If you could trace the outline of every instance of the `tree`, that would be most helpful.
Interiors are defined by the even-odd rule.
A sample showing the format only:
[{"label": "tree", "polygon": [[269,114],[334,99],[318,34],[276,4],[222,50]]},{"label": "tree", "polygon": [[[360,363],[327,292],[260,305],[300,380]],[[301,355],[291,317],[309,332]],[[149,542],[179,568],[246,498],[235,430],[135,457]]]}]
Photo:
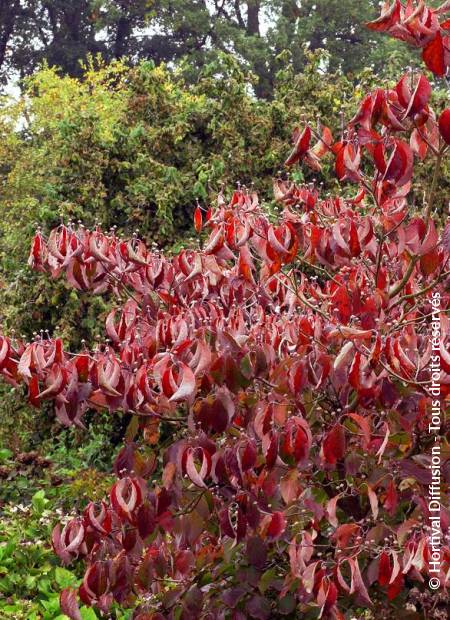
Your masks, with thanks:
[{"label": "tree", "polygon": [[7,49],[16,26],[17,20],[21,13],[20,0],[16,0],[15,2],[10,2],[7,0],[3,0],[0,4],[0,66],[5,65],[7,54]]},{"label": "tree", "polygon": [[259,79],[254,88],[258,97],[269,98],[273,96],[274,76],[280,66],[280,52],[290,50],[297,71],[302,71],[306,62],[304,46],[309,44],[312,50],[327,46],[331,51],[330,68],[358,72],[367,63],[382,67],[386,57],[378,44],[378,58],[362,58],[362,49],[370,40],[370,34],[360,28],[361,21],[374,15],[374,0],[365,0],[357,4],[350,2],[302,2],[301,7],[293,0],[251,0],[246,2],[226,0],[210,3],[203,0],[158,0],[149,4],[146,0],[76,0],[69,2],[58,0],[26,0],[0,3],[0,66],[4,83],[15,73],[22,77],[31,73],[45,60],[52,66],[59,66],[66,75],[79,76],[83,73],[80,61],[86,62],[89,55],[101,54],[106,61],[127,58],[133,62],[148,58],[158,64],[184,62],[185,73],[193,83],[206,64],[216,61],[221,52],[233,53],[244,68],[252,70]]},{"label": "tree", "polygon": [[278,18],[278,23],[271,33],[276,47],[280,52],[285,48],[291,50],[296,70],[301,71],[305,62],[304,47],[306,43],[311,50],[326,49],[329,55],[329,68],[333,71],[340,69],[346,73],[358,73],[366,66],[373,66],[377,72],[382,74],[386,66],[386,61],[393,62],[392,55],[398,55],[397,63],[405,67],[410,61],[410,56],[404,49],[385,41],[380,45],[379,41],[375,42],[373,34],[361,25],[371,20],[378,10],[379,0],[355,3],[351,0],[303,0],[299,9],[287,2]]},{"label": "tree", "polygon": [[98,1],[94,0],[76,0],[69,2],[61,0],[26,0],[22,2],[5,2],[0,5],[1,17],[3,54],[0,55],[0,64],[4,81],[10,79],[13,72],[22,77],[29,75],[45,60],[51,66],[61,67],[64,73],[73,76],[80,76],[83,71],[81,64],[90,55],[102,54],[106,61],[129,55],[131,58],[136,51],[134,36],[137,31],[145,26],[149,14],[148,3],[144,0],[133,1],[125,0]]},{"label": "tree", "polygon": [[[242,187],[206,211],[197,206],[193,217],[200,244],[168,258],[135,235],[129,239],[71,223],[53,228],[48,237],[38,230],[32,245],[29,265],[54,277],[65,276],[72,287],[98,294],[113,290],[119,303],[106,319],[106,340],[90,351],[68,352],[61,339],[40,336],[29,343],[1,336],[0,369],[4,379],[15,386],[25,383],[32,406],[53,399],[61,423],[81,425],[87,407],[127,412],[133,416],[115,467],[117,478],[108,499],[54,530],[53,545],[64,564],[83,557],[87,568],[79,590],[65,589],[61,596],[61,610],[74,620],[81,620],[78,599],[107,613],[115,603],[133,608],[135,620],[186,618],[300,617],[309,613],[339,620],[368,606],[394,617],[408,604],[429,617],[440,618],[447,608],[450,549],[444,535],[450,516],[447,505],[440,506],[440,519],[431,519],[427,485],[440,482],[438,468],[430,469],[431,456],[446,451],[444,408],[450,394],[449,318],[450,300],[450,221],[441,231],[432,216],[442,161],[450,148],[450,107],[436,116],[430,105],[432,86],[425,75],[406,73],[393,88],[370,91],[337,139],[327,126],[306,123],[296,129],[286,166],[306,165],[319,173],[326,158],[331,158],[339,182],[354,187],[351,196],[320,196],[317,188],[278,177],[273,184],[280,213],[267,215],[254,192]],[[412,42],[423,48],[425,61],[438,72],[447,61],[444,11],[432,13],[423,5],[414,23],[398,3],[370,27],[398,34],[407,26]],[[408,202],[414,168],[428,156],[436,162],[423,207],[415,213]],[[436,577],[442,587],[433,599],[425,582]],[[160,455],[155,450],[161,430],[169,439]],[[432,552],[439,554],[438,573],[431,572]],[[431,524],[440,543],[437,553],[429,533]],[[432,26],[424,38],[423,20]]]}]

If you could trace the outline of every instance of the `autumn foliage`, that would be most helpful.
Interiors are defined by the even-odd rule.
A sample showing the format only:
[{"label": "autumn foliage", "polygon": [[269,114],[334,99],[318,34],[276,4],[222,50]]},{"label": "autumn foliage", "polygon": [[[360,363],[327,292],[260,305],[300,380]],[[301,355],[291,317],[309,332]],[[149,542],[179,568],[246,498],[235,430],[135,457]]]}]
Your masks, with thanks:
[{"label": "autumn foliage", "polygon": [[428,69],[436,75],[441,77],[445,75],[450,64],[450,20],[448,16],[450,9],[450,4],[447,0],[438,8],[429,7],[423,0],[407,0],[404,4],[400,0],[396,0],[392,3],[385,1],[380,18],[366,25],[374,31],[387,33],[391,36],[407,43],[422,50],[422,58]]},{"label": "autumn foliage", "polygon": [[[74,620],[80,620],[78,600],[108,613],[114,602],[134,609],[135,620],[185,618],[232,618],[317,617],[343,619],[346,609],[382,604],[403,608],[413,590],[426,590],[429,554],[427,491],[432,436],[428,433],[431,411],[429,386],[431,294],[441,294],[441,397],[443,409],[450,396],[449,310],[450,306],[450,226],[433,221],[433,201],[441,164],[450,144],[450,108],[435,114],[430,106],[431,84],[426,75],[405,74],[392,90],[379,89],[367,95],[338,138],[328,128],[307,124],[295,130],[286,166],[306,165],[319,172],[324,157],[334,161],[336,175],[353,197],[321,197],[315,185],[299,186],[284,177],[274,180],[274,194],[281,212],[274,222],[253,192],[242,187],[207,210],[198,207],[193,217],[200,245],[168,258],[136,236],[128,241],[105,231],[69,224],[34,237],[29,265],[54,277],[65,276],[72,287],[97,294],[112,290],[122,303],[106,320],[106,339],[92,350],[68,353],[60,340],[40,336],[30,343],[1,337],[0,368],[6,382],[27,385],[29,401],[37,407],[50,398],[62,424],[82,426],[86,408],[132,413],[127,440],[116,461],[117,481],[101,505],[88,504],[84,514],[54,529],[52,546],[65,564],[83,557],[87,568],[79,591],[67,590],[61,594],[61,609]],[[448,3],[438,10],[396,0],[371,27],[421,47],[426,66],[439,77],[450,65]],[[414,167],[426,158],[435,158],[435,173],[418,212],[409,205]],[[443,588],[450,583],[450,547],[443,540],[441,582]],[[157,444],[162,430],[169,439],[156,455],[144,447]],[[450,513],[444,505],[440,514],[444,534],[450,526]],[[443,455],[449,451],[443,423],[441,438]]]}]

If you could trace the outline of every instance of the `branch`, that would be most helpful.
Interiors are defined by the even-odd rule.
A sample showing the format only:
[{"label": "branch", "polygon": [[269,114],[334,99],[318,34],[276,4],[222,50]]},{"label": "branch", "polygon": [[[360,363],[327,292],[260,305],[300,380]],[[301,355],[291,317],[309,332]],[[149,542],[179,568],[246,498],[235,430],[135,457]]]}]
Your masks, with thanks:
[{"label": "branch", "polygon": [[427,208],[425,214],[425,220],[428,224],[431,214],[431,211],[434,197],[440,173],[441,165],[443,156],[445,152],[446,148],[444,147],[438,152],[431,185],[426,201],[427,203]]},{"label": "branch", "polygon": [[389,299],[395,297],[404,287],[408,282],[411,276],[416,264],[420,258],[419,256],[415,256],[411,258],[411,259],[407,269],[401,281],[395,286],[390,289],[389,294]]}]

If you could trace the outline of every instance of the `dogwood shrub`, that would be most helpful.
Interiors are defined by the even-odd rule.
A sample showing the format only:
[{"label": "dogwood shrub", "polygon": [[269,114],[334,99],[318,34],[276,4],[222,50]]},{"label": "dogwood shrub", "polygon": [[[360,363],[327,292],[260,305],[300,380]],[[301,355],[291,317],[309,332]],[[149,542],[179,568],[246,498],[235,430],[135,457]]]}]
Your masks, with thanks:
[{"label": "dogwood shrub", "polygon": [[[52,399],[62,424],[82,426],[87,407],[132,414],[125,442],[115,464],[117,480],[105,502],[89,504],[83,514],[54,530],[52,545],[64,564],[82,558],[87,568],[79,590],[64,590],[60,607],[73,620],[80,620],[79,600],[108,614],[115,602],[132,610],[135,620],[303,617],[344,619],[371,605],[380,610],[411,608],[435,618],[445,617],[450,576],[449,513],[443,497],[440,515],[440,589],[431,595],[428,584],[432,551],[429,500],[432,446],[440,445],[443,464],[449,455],[444,412],[450,393],[450,226],[434,221],[433,210],[441,163],[450,146],[450,108],[436,114],[429,105],[432,88],[426,75],[406,73],[393,89],[369,92],[338,138],[326,127],[305,124],[295,130],[286,166],[307,165],[320,173],[322,158],[334,158],[336,174],[347,196],[322,196],[314,185],[298,186],[286,176],[273,181],[279,215],[269,216],[253,191],[240,186],[229,199],[220,193],[214,207],[193,213],[199,246],[168,257],[136,236],[126,241],[109,232],[70,223],[34,237],[29,265],[54,277],[64,276],[73,288],[98,294],[112,290],[119,304],[106,321],[106,339],[92,350],[67,352],[60,339],[40,335],[31,343],[1,337],[0,372],[11,385],[27,384],[29,402],[38,408],[44,400]],[[449,3],[437,10],[397,1],[369,26],[421,46],[427,66],[439,76],[448,67],[448,22],[441,22]],[[419,210],[410,203],[414,166],[426,158],[435,158],[435,171]],[[430,368],[439,367],[440,397],[431,392]]]}]

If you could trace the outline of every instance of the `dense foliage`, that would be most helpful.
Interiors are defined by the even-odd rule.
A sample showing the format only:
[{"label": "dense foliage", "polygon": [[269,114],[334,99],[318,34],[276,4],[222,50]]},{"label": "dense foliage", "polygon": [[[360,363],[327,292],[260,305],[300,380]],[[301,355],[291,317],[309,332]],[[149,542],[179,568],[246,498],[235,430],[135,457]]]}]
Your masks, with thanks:
[{"label": "dense foliage", "polygon": [[[128,238],[72,222],[54,227],[48,236],[40,229],[34,238],[29,263],[36,270],[65,278],[75,291],[114,295],[119,305],[106,318],[106,340],[75,354],[64,347],[62,339],[42,334],[27,342],[15,337],[1,336],[0,369],[4,379],[18,389],[25,383],[30,404],[37,408],[50,399],[62,424],[82,427],[88,408],[121,412],[131,416],[125,443],[114,464],[116,479],[107,500],[89,503],[83,513],[53,529],[53,547],[65,565],[83,557],[87,567],[80,587],[63,590],[60,607],[74,620],[81,618],[77,600],[108,613],[116,603],[133,610],[135,620],[186,618],[346,618],[370,606],[383,618],[396,617],[405,607],[411,618],[445,618],[449,602],[446,590],[450,575],[449,510],[442,505],[438,530],[441,547],[440,590],[431,595],[427,585],[432,548],[427,496],[430,479],[431,446],[438,447],[444,463],[448,460],[448,425],[443,415],[436,423],[436,409],[444,411],[450,392],[449,318],[450,300],[450,227],[435,217],[442,166],[450,144],[450,107],[435,113],[431,105],[432,85],[426,75],[407,72],[393,88],[379,88],[365,95],[354,116],[337,131],[321,123],[304,122],[292,132],[293,147],[284,164],[290,168],[300,163],[318,175],[325,165],[333,167],[339,183],[347,185],[341,195],[322,195],[316,183],[303,184],[281,174],[273,183],[276,207],[266,209],[253,189],[241,185],[227,201],[222,191],[213,207],[193,211],[199,245],[168,256],[145,244],[138,233]],[[427,67],[440,76],[449,68],[447,4],[439,11],[395,1],[372,26],[421,48]],[[434,168],[422,204],[411,205],[413,172],[431,161]],[[430,391],[430,366],[439,366],[440,397]],[[439,318],[441,337],[431,336]]]},{"label": "dense foliage", "polygon": [[[197,85],[190,87],[181,76],[146,62],[131,70],[122,63],[88,66],[82,80],[58,76],[54,70],[41,70],[28,81],[26,90],[17,103],[4,99],[0,110],[1,137],[0,200],[2,215],[0,223],[0,320],[4,328],[31,338],[34,331],[46,329],[61,336],[70,350],[77,350],[83,337],[91,345],[101,330],[112,303],[109,295],[95,297],[66,287],[61,279],[51,281],[26,267],[30,239],[38,222],[47,230],[66,218],[80,219],[90,227],[100,220],[106,228],[117,225],[117,234],[131,235],[138,227],[141,237],[175,249],[189,244],[195,200],[210,201],[221,187],[230,194],[238,182],[253,184],[270,210],[273,206],[271,178],[279,169],[294,121],[303,113],[312,118],[320,115],[329,125],[342,108],[352,115],[365,86],[374,83],[374,74],[368,71],[358,77],[357,98],[353,97],[354,84],[344,76],[323,72],[324,53],[309,54],[309,65],[298,75],[289,61],[277,77],[276,95],[271,102],[257,101],[251,94],[251,78],[227,55],[205,69]],[[38,414],[0,385],[2,444],[20,451],[40,449],[41,443],[52,434],[54,417],[50,403]],[[115,421],[113,446],[127,421]],[[332,176],[325,175],[326,190],[334,186]],[[295,178],[303,178],[302,170],[295,171]],[[313,173],[304,172],[307,180],[313,178]]]},{"label": "dense foliage", "polygon": [[[118,233],[130,235],[138,228],[142,237],[167,245],[179,243],[192,232],[191,215],[197,200],[208,201],[223,186],[225,192],[233,191],[236,181],[254,185],[264,200],[271,200],[271,177],[277,173],[295,119],[304,113],[309,117],[320,116],[329,124],[342,108],[352,114],[357,103],[352,99],[353,85],[346,77],[320,72],[322,54],[310,55],[310,63],[304,73],[296,75],[291,63],[278,75],[276,93],[272,102],[259,101],[249,94],[250,79],[228,55],[208,67],[195,87],[189,87],[181,76],[175,76],[166,69],[145,63],[131,70],[120,63],[87,69],[82,80],[57,76],[53,70],[43,70],[30,79],[25,95],[16,103],[5,102],[0,115],[2,135],[0,150],[1,205],[2,209],[0,265],[2,284],[0,291],[2,323],[30,336],[34,330],[59,328],[71,346],[79,346],[79,338],[90,338],[97,333],[95,316],[103,310],[100,298],[93,302],[74,292],[69,295],[61,284],[47,285],[24,267],[31,237],[38,222],[46,227],[53,227],[63,218],[81,219],[89,227],[100,221],[106,228],[117,226]],[[361,75],[360,97],[363,85],[373,83],[373,73]],[[27,311],[33,300],[33,313]]]},{"label": "dense foliage", "polygon": [[[352,117],[366,90],[375,86],[375,76],[370,70],[359,75],[356,88],[349,78],[320,69],[328,56],[318,52],[309,56],[309,65],[298,75],[290,62],[278,73],[274,97],[270,102],[257,100],[249,93],[251,80],[228,55],[205,68],[196,86],[189,86],[182,76],[146,62],[131,70],[121,63],[87,67],[82,80],[58,76],[54,70],[42,70],[27,82],[27,89],[18,102],[4,101],[0,111],[1,202],[0,301],[2,323],[30,337],[34,330],[58,328],[70,346],[78,346],[81,338],[91,340],[99,328],[96,317],[107,311],[104,301],[66,290],[60,283],[48,284],[24,267],[30,239],[38,222],[46,228],[55,226],[62,218],[80,220],[90,227],[100,220],[106,229],[116,225],[118,234],[131,235],[137,228],[142,238],[166,245],[178,244],[192,232],[191,215],[197,200],[210,201],[221,187],[229,195],[238,181],[254,188],[270,209],[273,205],[271,180],[278,172],[295,119],[318,117],[336,133],[340,131],[340,114]],[[420,201],[433,168],[425,162],[415,179],[410,201]],[[324,191],[337,191],[327,162],[321,179]],[[435,201],[442,210],[448,189],[445,173]],[[315,171],[297,170],[292,178],[309,182],[314,179]],[[447,93],[438,88],[434,103],[441,108]]]},{"label": "dense foliage", "polygon": [[[82,576],[81,567],[62,568],[49,543],[56,514],[63,519],[69,519],[85,506],[94,496],[101,500],[112,483],[110,471],[115,452],[111,448],[111,420],[109,414],[98,415],[88,431],[73,428],[53,433],[52,437],[39,444],[39,451],[18,451],[14,445],[0,450],[0,504],[2,525],[0,535],[0,617],[4,620],[64,620],[59,603],[59,595],[62,588],[79,585]],[[84,620],[96,620],[97,616],[91,607],[82,609]],[[117,617],[125,619],[126,612]]]},{"label": "dense foliage", "polygon": [[258,78],[255,89],[259,97],[272,98],[274,90],[273,76],[280,67],[279,54],[290,49],[296,71],[302,71],[306,65],[305,44],[313,50],[329,46],[333,58],[331,67],[355,72],[372,63],[378,70],[383,69],[386,55],[397,51],[398,46],[383,42],[376,47],[376,53],[370,53],[371,34],[360,27],[361,21],[371,19],[378,9],[378,0],[361,0],[357,3],[347,0],[281,0],[222,0],[218,2],[191,0],[74,0],[68,2],[57,0],[1,0],[0,5],[0,73],[4,81],[14,73],[24,76],[33,72],[42,61],[61,68],[65,75],[80,76],[82,72],[80,61],[86,61],[89,55],[100,55],[107,61],[126,58],[130,61],[151,60],[158,64],[162,62],[181,63],[186,77],[193,83],[205,65],[216,60],[222,51],[234,54],[241,66],[251,70]]}]

